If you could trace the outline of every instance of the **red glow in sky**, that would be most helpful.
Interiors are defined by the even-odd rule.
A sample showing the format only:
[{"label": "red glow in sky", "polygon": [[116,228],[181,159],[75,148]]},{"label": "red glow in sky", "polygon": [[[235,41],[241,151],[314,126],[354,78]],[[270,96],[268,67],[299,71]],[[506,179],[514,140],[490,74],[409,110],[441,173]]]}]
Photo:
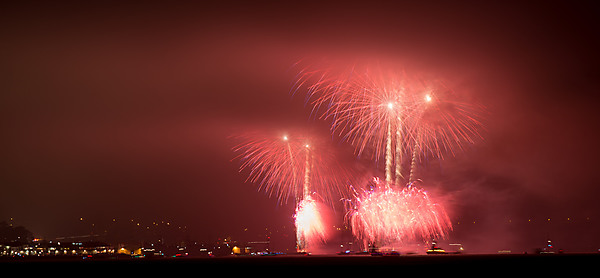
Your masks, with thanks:
[{"label": "red glow in sky", "polygon": [[[586,3],[564,3],[513,4],[491,3],[445,3],[387,4],[376,3],[178,4],[154,3],[134,4],[46,3],[2,5],[0,9],[0,155],[0,221],[11,219],[41,236],[51,237],[85,233],[87,228],[77,226],[79,217],[101,221],[114,218],[167,219],[187,224],[192,238],[211,238],[271,226],[292,225],[293,206],[280,204],[244,181],[230,150],[236,144],[226,138],[242,130],[305,128],[332,140],[342,153],[353,149],[329,134],[329,122],[311,118],[301,92],[293,97],[289,93],[297,74],[294,63],[347,67],[367,61],[450,80],[450,86],[468,99],[479,100],[488,110],[483,142],[442,162],[431,163],[426,167],[427,190],[446,197],[455,238],[482,244],[492,237],[498,242],[519,245],[549,233],[574,248],[586,248],[600,227],[596,166],[599,155],[596,107],[600,42],[595,10]],[[548,219],[592,219],[581,223],[547,226],[506,226],[507,220]],[[377,169],[349,155],[348,165]],[[455,223],[480,223],[463,229]]]}]

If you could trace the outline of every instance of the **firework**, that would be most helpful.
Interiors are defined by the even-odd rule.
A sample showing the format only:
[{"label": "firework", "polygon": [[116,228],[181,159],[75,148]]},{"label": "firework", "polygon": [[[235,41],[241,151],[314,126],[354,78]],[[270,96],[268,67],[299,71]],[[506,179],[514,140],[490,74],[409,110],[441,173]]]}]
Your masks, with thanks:
[{"label": "firework", "polygon": [[422,99],[416,101],[417,105],[415,111],[407,122],[411,124],[411,131],[413,143],[420,146],[422,154],[430,154],[437,157],[443,158],[444,153],[449,153],[454,156],[457,149],[461,150],[466,143],[473,144],[475,138],[481,138],[479,131],[483,127],[481,116],[485,110],[481,105],[465,101],[461,101],[461,96],[456,93],[442,84],[438,84],[435,88],[427,91],[419,96]]},{"label": "firework", "polygon": [[301,154],[305,151],[297,144],[290,144],[288,136],[260,136],[256,134],[247,134],[243,136],[247,141],[239,145],[234,148],[234,152],[241,153],[237,156],[241,161],[240,171],[249,169],[248,179],[245,181],[259,184],[259,189],[268,192],[270,197],[274,195],[282,202],[287,202],[289,197],[295,197],[299,199],[303,175],[302,170],[304,158]]},{"label": "firework", "polygon": [[305,197],[316,192],[326,201],[331,202],[346,194],[349,174],[337,161],[331,147],[317,139],[313,137],[290,134],[275,134],[268,132],[255,132],[237,136],[244,141],[232,149],[238,154],[237,158],[241,161],[240,172],[248,171],[247,182],[259,184],[259,189],[268,193],[270,197],[275,196],[284,204],[292,197],[296,203]]},{"label": "firework", "polygon": [[325,242],[328,235],[327,226],[321,213],[326,210],[322,208],[322,204],[313,199],[311,195],[306,196],[298,203],[294,217],[296,229],[297,247],[299,252],[306,252],[313,246],[319,243]]},{"label": "firework", "polygon": [[259,188],[269,193],[269,197],[274,195],[282,202],[286,202],[290,198],[294,198],[296,205],[296,210],[294,217],[296,226],[298,251],[306,252],[310,247],[325,240],[327,235],[322,215],[324,207],[321,202],[316,201],[313,196],[319,192],[319,196],[325,196],[331,203],[335,196],[344,195],[342,190],[347,184],[346,180],[349,176],[345,170],[339,166],[327,147],[323,147],[318,140],[311,140],[307,137],[285,135],[279,136],[266,136],[262,133],[254,133],[241,136],[245,142],[235,147],[234,151],[240,153],[238,157],[241,161],[240,171],[249,170],[248,181],[260,184]]},{"label": "firework", "polygon": [[[481,137],[478,132],[481,125],[479,114],[483,111],[482,107],[461,100],[457,94],[438,81],[428,82],[421,78],[410,76],[405,73],[387,72],[354,67],[347,71],[335,72],[330,70],[314,71],[302,70],[295,85],[294,93],[301,87],[307,87],[306,102],[313,105],[312,114],[320,114],[320,118],[330,120],[332,132],[337,133],[354,146],[358,155],[369,152],[377,162],[383,158],[385,167],[385,183],[376,178],[373,189],[355,193],[354,198],[347,202],[348,218],[355,236],[362,239],[364,243],[382,245],[443,236],[452,228],[449,219],[442,206],[433,201],[424,190],[415,186],[417,160],[429,156],[443,159],[445,153],[455,154],[466,143],[474,143],[474,138]],[[408,175],[402,167],[404,160],[411,163]]]},{"label": "firework", "polygon": [[[311,114],[332,122],[331,130],[353,145],[359,157],[368,151],[377,162],[383,157],[385,168],[385,182],[374,179],[375,183],[371,190],[355,191],[354,198],[347,200],[347,215],[354,234],[366,244],[382,245],[445,236],[452,227],[443,207],[431,199],[427,192],[415,185],[417,160],[423,157],[431,156],[443,159],[446,153],[454,154],[466,143],[473,143],[482,124],[478,116],[482,107],[460,101],[456,94],[440,82],[425,82],[422,78],[410,77],[405,73],[376,71],[353,67],[350,71],[337,72],[326,70],[301,70],[292,89],[294,95],[301,86],[307,88],[306,102],[313,106]],[[245,136],[246,142],[239,145],[234,149],[241,161],[240,171],[249,170],[248,181],[260,184],[260,188],[284,202],[293,197],[296,204],[295,219],[298,249],[304,251],[313,243],[324,241],[326,233],[319,202],[314,199],[315,192],[332,202],[334,194],[343,192],[349,176],[326,152],[327,148],[320,148],[306,137],[253,135]],[[405,161],[410,163],[409,175],[402,167]]]},{"label": "firework", "polygon": [[448,231],[452,229],[451,223],[442,205],[434,202],[427,192],[412,183],[402,189],[392,187],[387,183],[375,178],[370,190],[358,191],[353,201],[348,202],[348,212],[347,217],[355,236],[363,242],[365,248],[369,245],[376,245],[381,246],[404,243],[417,240],[428,240],[439,237],[445,237]]},{"label": "firework", "polygon": [[414,169],[418,158],[429,155],[442,158],[444,153],[455,154],[456,149],[461,149],[465,143],[473,143],[475,137],[481,137],[478,132],[481,122],[479,115],[483,107],[458,100],[458,96],[440,82],[425,82],[421,78],[411,77],[404,73],[352,69],[338,74],[331,71],[301,71],[294,92],[301,86],[307,86],[307,101],[313,104],[313,114],[321,111],[321,117],[332,121],[332,131],[339,134],[354,146],[359,156],[369,149],[377,161],[384,157],[386,182],[402,185],[405,174],[402,166],[404,157],[411,160],[411,171],[406,182],[414,181]]}]

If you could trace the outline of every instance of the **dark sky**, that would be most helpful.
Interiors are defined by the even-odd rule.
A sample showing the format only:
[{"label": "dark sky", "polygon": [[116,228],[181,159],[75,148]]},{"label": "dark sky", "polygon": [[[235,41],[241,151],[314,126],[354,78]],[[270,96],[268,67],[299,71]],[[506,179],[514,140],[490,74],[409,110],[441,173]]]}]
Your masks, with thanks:
[{"label": "dark sky", "polygon": [[[568,1],[561,3],[481,3],[488,1],[402,4],[340,3],[185,4],[181,3],[144,4],[36,3],[0,7],[0,193],[0,219],[26,226],[36,235],[47,237],[81,234],[80,216],[91,222],[133,218],[148,222],[164,219],[187,226],[191,237],[201,239],[237,233],[244,228],[254,229],[291,224],[292,205],[281,205],[245,181],[233,159],[231,135],[255,128],[313,128],[329,139],[327,123],[309,119],[309,108],[304,106],[303,97],[291,97],[289,93],[297,68],[291,67],[299,61],[308,66],[330,61],[341,68],[365,61],[380,62],[450,80],[456,91],[482,103],[487,109],[484,138],[465,153],[428,166],[425,171],[434,191],[447,198],[453,221],[479,219],[481,226],[466,228],[455,226],[456,239],[465,240],[472,233],[480,237],[512,234],[506,241],[520,242],[533,238],[543,243],[547,237],[591,239],[600,230],[600,214],[597,161],[600,154],[597,109],[600,56],[599,13],[590,2]],[[549,219],[587,220],[583,223],[506,227],[506,220]]]}]

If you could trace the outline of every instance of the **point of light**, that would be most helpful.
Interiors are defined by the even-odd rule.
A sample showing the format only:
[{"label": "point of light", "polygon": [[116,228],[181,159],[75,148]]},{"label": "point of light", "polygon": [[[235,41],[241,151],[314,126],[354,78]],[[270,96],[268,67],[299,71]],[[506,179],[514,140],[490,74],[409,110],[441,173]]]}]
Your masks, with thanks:
[{"label": "point of light", "polygon": [[288,137],[287,136],[283,136],[283,139],[284,141],[288,141]]},{"label": "point of light", "polygon": [[387,106],[389,109],[393,109],[393,105],[394,106],[392,102],[389,102],[387,105]]},{"label": "point of light", "polygon": [[431,102],[432,100],[432,98],[428,93],[425,97],[425,101],[427,102]]}]

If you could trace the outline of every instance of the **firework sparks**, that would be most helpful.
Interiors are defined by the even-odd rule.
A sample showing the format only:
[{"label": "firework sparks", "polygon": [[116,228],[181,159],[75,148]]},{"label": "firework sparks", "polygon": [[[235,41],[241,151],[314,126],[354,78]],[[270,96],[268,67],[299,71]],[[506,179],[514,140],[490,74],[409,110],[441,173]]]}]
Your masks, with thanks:
[{"label": "firework sparks", "polygon": [[[385,183],[375,179],[374,189],[356,193],[353,200],[347,202],[348,218],[355,236],[363,240],[365,244],[383,245],[445,236],[452,227],[444,208],[436,202],[422,189],[415,186],[415,169],[419,158],[429,155],[443,159],[445,153],[454,154],[465,143],[474,143],[474,137],[481,137],[477,131],[481,125],[478,115],[481,107],[459,101],[454,92],[439,82],[428,83],[418,78],[410,77],[406,74],[368,70],[361,71],[354,68],[350,71],[334,74],[329,71],[301,71],[294,85],[294,93],[301,87],[308,88],[306,101],[313,105],[312,113],[332,122],[331,130],[341,136],[354,146],[359,156],[368,150],[377,161],[384,157],[385,171]],[[342,192],[348,176],[333,160],[306,138],[285,135],[272,137],[259,136],[247,137],[248,141],[234,148],[242,162],[240,171],[249,169],[248,181],[259,183],[261,188],[283,201],[293,196],[296,203],[295,219],[298,249],[303,252],[313,243],[325,241],[326,235],[319,205],[313,198],[315,191],[330,201],[336,192]],[[402,167],[405,158],[410,162],[409,176],[404,174]]]},{"label": "firework sparks", "polygon": [[264,134],[247,134],[243,136],[246,142],[235,147],[233,151],[241,153],[238,157],[242,162],[239,171],[250,170],[247,181],[260,184],[260,189],[265,190],[270,196],[275,195],[282,202],[286,202],[290,198],[294,198],[296,205],[296,210],[294,217],[296,227],[298,251],[307,252],[310,247],[325,240],[327,235],[322,215],[324,208],[321,202],[317,202],[313,197],[318,192],[319,196],[324,196],[327,201],[332,202],[334,196],[344,195],[344,189],[349,176],[345,170],[338,165],[328,148],[320,146],[316,140],[309,140],[305,137],[285,135],[281,136],[264,136]]},{"label": "firework sparks", "polygon": [[298,251],[305,252],[309,250],[311,246],[326,241],[328,234],[326,227],[327,226],[322,215],[322,204],[314,200],[312,196],[308,195],[298,203],[294,217],[296,228]]},{"label": "firework sparks", "polygon": [[427,240],[439,237],[445,237],[448,231],[452,229],[451,223],[443,207],[439,204],[433,201],[426,191],[411,184],[401,190],[375,178],[373,189],[357,193],[354,200],[349,203],[348,213],[347,217],[355,236],[363,241],[364,248],[370,244],[381,246],[418,240]]},{"label": "firework sparks", "polygon": [[[295,86],[307,86],[307,101],[313,104],[313,111],[322,111],[321,118],[332,120],[332,131],[339,134],[354,146],[359,156],[367,150],[371,150],[376,161],[384,157],[386,182],[402,185],[404,176],[402,166],[404,158],[412,159],[411,174],[406,182],[414,181],[414,169],[416,160],[427,155],[443,158],[444,152],[453,154],[466,143],[473,143],[475,137],[481,137],[478,132],[482,124],[479,115],[483,111],[482,107],[458,100],[458,96],[440,82],[425,82],[419,78],[411,77],[404,73],[388,73],[366,69],[361,71],[354,68],[349,72],[335,74],[330,71],[302,71]],[[315,79],[312,84],[308,82],[311,78]]]},{"label": "firework sparks", "polygon": [[306,136],[270,134],[266,132],[260,133],[248,133],[237,137],[245,141],[232,149],[238,154],[237,159],[241,160],[240,171],[249,171],[247,181],[253,183],[259,184],[259,189],[269,193],[270,197],[275,196],[284,204],[291,198],[298,202],[306,196],[316,192],[326,200],[330,202],[346,194],[346,187],[349,176],[348,171],[339,165],[331,149],[323,142]]},{"label": "firework sparks", "polygon": [[268,192],[270,197],[274,195],[282,202],[287,202],[288,198],[293,197],[299,198],[301,195],[299,192],[303,177],[301,172],[304,158],[301,154],[304,150],[297,144],[290,143],[288,135],[278,137],[272,136],[263,136],[255,134],[247,134],[243,136],[246,142],[239,145],[234,148],[234,152],[241,153],[238,157],[242,162],[239,170],[250,169],[247,181],[254,183],[260,184],[259,189]]}]

